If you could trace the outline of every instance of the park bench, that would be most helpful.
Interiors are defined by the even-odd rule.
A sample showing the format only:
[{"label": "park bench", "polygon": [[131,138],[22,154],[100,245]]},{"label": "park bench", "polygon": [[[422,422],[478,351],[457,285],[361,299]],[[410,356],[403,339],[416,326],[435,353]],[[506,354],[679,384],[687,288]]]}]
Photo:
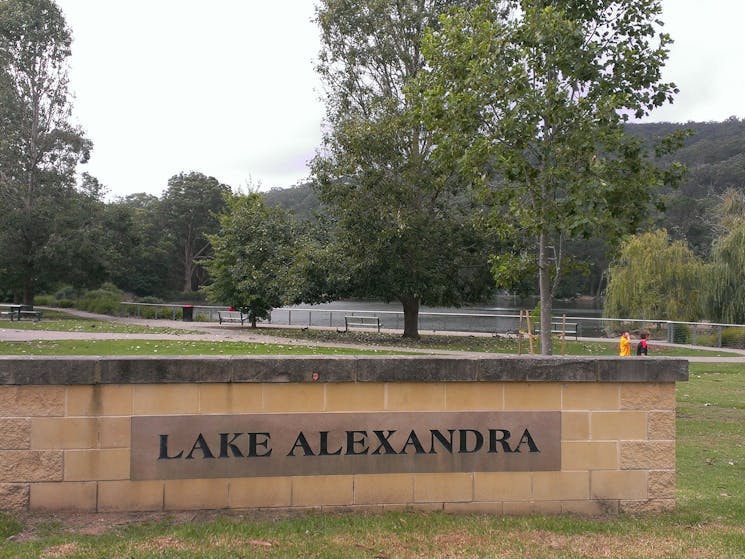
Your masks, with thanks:
[{"label": "park bench", "polygon": [[349,331],[349,329],[354,327],[361,328],[376,328],[378,332],[380,332],[381,326],[380,318],[376,316],[344,316],[345,324],[345,332]]},{"label": "park bench", "polygon": [[17,320],[19,321],[24,318],[29,318],[36,322],[40,321],[42,317],[42,312],[31,309],[31,308],[20,305],[11,305],[9,310],[0,312],[0,316],[9,318],[12,321]]},{"label": "park bench", "polygon": [[[574,336],[575,340],[579,339],[578,338],[578,323],[573,323],[551,322],[551,334],[570,336]],[[537,335],[540,334],[540,329],[536,329],[533,333]]]},{"label": "park bench", "polygon": [[19,320],[22,318],[29,318],[36,322],[40,321],[42,317],[42,312],[33,310],[21,310],[17,318]]},{"label": "park bench", "polygon": [[222,324],[224,322],[232,322],[237,323],[239,322],[242,326],[247,318],[248,317],[241,312],[237,311],[218,311],[218,316],[219,324]]}]

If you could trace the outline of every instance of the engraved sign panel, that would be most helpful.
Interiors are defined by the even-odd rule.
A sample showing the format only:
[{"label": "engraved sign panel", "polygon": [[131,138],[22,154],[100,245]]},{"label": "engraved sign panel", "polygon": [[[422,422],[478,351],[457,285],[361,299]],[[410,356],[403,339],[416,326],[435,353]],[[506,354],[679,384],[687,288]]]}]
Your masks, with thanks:
[{"label": "engraved sign panel", "polygon": [[132,418],[131,476],[133,480],[313,475],[339,475],[385,473],[422,473],[561,470],[561,413],[557,411],[543,412],[414,412],[392,413],[319,413],[159,416],[138,416]]}]

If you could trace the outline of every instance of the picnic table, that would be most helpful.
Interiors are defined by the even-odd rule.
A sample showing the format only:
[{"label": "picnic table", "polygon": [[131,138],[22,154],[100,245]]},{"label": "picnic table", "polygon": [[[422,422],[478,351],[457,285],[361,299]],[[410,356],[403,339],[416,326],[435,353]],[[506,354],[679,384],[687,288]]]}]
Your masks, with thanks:
[{"label": "picnic table", "polygon": [[42,315],[41,311],[33,310],[33,307],[27,305],[13,304],[2,305],[1,306],[10,310],[4,311],[0,311],[0,316],[7,317],[12,321],[16,320],[20,321],[23,318],[30,318],[37,322],[41,319]]}]

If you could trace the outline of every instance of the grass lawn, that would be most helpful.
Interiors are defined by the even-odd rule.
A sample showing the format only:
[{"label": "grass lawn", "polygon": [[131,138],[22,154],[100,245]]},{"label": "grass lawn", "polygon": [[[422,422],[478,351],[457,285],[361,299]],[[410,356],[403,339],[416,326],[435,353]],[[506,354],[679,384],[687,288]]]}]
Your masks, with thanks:
[{"label": "grass lawn", "polygon": [[24,342],[0,342],[0,355],[188,355],[349,355],[402,353],[391,350],[359,349],[348,347],[329,347],[314,345],[280,344],[220,341],[164,340],[128,339],[124,340],[40,340]]},{"label": "grass lawn", "polygon": [[183,335],[197,333],[197,332],[184,329],[161,327],[147,327],[139,325],[105,321],[80,319],[63,318],[45,319],[38,322],[28,321],[16,321],[0,320],[0,328],[37,331],[79,332],[102,333],[122,333],[129,334],[138,333]]}]

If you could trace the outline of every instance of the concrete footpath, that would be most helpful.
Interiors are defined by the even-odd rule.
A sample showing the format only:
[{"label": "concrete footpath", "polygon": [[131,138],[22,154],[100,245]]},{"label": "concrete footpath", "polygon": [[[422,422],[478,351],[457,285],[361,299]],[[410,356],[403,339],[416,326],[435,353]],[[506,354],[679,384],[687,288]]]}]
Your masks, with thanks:
[{"label": "concrete footpath", "polygon": [[[272,335],[270,331],[274,328],[292,328],[285,325],[275,325],[261,324],[260,334],[244,325],[201,322],[187,322],[164,319],[147,319],[128,317],[114,317],[65,308],[65,312],[79,317],[113,323],[135,325],[146,328],[180,330],[182,333],[139,333],[77,332],[37,330],[12,328],[12,323],[2,323],[7,328],[0,328],[0,342],[18,342],[40,340],[103,340],[110,339],[203,341],[212,342],[224,341],[256,343],[272,343],[313,346],[338,347],[352,347],[362,349],[399,350],[409,352],[432,354],[477,354],[477,353],[442,350],[416,349],[409,347],[374,346],[337,342],[306,340]],[[690,362],[718,362],[745,363],[745,350],[727,348],[720,351],[731,355],[723,356],[691,356],[686,358]],[[437,332],[437,334],[472,336],[480,335],[491,336],[491,334],[480,334],[468,332]],[[674,344],[679,347],[716,351],[712,348]],[[586,341],[609,341],[608,339],[592,338],[579,338]],[[650,345],[673,345],[663,342],[654,342]]]}]

